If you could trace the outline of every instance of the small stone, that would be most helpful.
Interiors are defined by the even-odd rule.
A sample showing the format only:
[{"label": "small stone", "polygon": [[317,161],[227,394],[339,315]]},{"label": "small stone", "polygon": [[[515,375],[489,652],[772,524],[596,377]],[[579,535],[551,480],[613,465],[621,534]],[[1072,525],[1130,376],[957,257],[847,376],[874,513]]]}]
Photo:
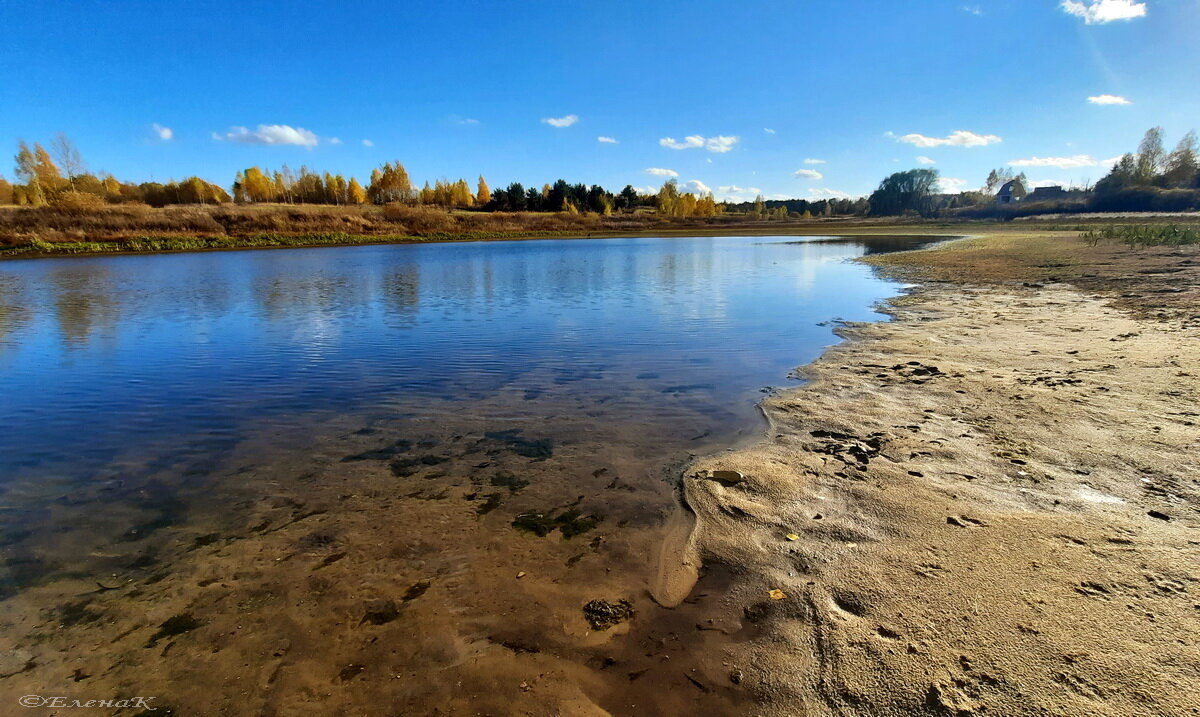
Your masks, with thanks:
[{"label": "small stone", "polygon": [[793,533],[789,533],[786,535],[786,539],[790,541],[794,541],[799,540],[800,536],[797,534]]},{"label": "small stone", "polygon": [[519,571],[516,575],[516,579],[520,579],[524,577],[527,573],[524,571]]},{"label": "small stone", "polygon": [[0,652],[0,677],[8,677],[19,673],[33,666],[34,659],[32,653],[19,648]]},{"label": "small stone", "polygon": [[721,483],[730,485],[740,483],[744,481],[745,477],[741,472],[733,470],[715,470],[710,473],[711,478]]},{"label": "small stone", "polygon": [[735,669],[730,672],[729,678],[731,683],[735,684],[741,684],[744,678],[744,675],[742,671],[738,669]]},{"label": "small stone", "polygon": [[769,597],[773,600],[781,600],[787,598],[787,594],[783,590],[779,589],[772,589],[768,591]]}]

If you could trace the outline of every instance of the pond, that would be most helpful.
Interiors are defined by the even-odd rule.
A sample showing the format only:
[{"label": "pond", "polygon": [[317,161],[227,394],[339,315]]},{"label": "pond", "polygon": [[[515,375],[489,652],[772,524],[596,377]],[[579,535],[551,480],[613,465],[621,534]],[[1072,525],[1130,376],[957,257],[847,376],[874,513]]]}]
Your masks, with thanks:
[{"label": "pond", "polygon": [[[236,704],[222,681],[281,639],[287,674],[254,691],[263,711],[296,708],[363,709],[372,690],[313,691],[315,682],[371,681],[379,670],[424,676],[389,682],[388,700],[418,710],[459,700],[465,709],[507,706],[486,684],[548,658],[597,705],[638,698],[670,711],[658,693],[681,673],[658,678],[609,680],[595,659],[638,660],[640,646],[614,659],[584,621],[579,608],[593,598],[628,599],[639,613],[655,609],[643,594],[646,575],[680,467],[696,456],[760,438],[763,425],[755,405],[765,392],[789,386],[789,372],[835,341],[836,322],[879,319],[873,308],[901,288],[851,258],[930,243],[923,237],[755,237],[535,240],[54,259],[0,263],[0,595],[15,618],[1,630],[12,644],[35,645],[37,670],[65,669],[79,660],[37,634],[55,623],[66,644],[85,628],[98,638],[92,668],[110,684],[156,685],[164,700],[212,713]],[[189,627],[167,659],[144,662],[163,622]],[[407,648],[385,654],[359,638],[367,631],[405,630]],[[225,631],[236,623],[257,623],[257,635],[232,645]],[[205,655],[207,677],[190,677],[188,662]],[[644,640],[659,626],[645,626],[629,628]]]}]

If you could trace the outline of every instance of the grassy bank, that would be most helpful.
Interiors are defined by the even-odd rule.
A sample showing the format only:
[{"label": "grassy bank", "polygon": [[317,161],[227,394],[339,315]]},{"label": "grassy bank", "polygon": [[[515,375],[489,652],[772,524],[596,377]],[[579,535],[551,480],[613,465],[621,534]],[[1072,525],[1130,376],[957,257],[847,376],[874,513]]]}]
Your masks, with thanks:
[{"label": "grassy bank", "polygon": [[[1057,219],[1006,223],[859,217],[803,220],[767,219],[745,214],[680,218],[641,212],[608,216],[570,213],[449,211],[433,207],[393,205],[381,206],[259,205],[196,205],[153,208],[142,205],[121,205],[89,209],[53,207],[30,208],[0,207],[0,259],[101,254],[360,245],[367,244],[496,240],[550,237],[781,235],[993,235],[1001,237],[1014,260],[1037,270],[1037,262],[1053,264],[1043,253],[1064,257],[1085,245],[1143,247],[1161,245],[1189,245],[1200,239],[1200,225],[1178,217],[1116,216],[1083,224]],[[954,251],[964,264],[988,263],[983,255],[971,254],[969,242]]]}]

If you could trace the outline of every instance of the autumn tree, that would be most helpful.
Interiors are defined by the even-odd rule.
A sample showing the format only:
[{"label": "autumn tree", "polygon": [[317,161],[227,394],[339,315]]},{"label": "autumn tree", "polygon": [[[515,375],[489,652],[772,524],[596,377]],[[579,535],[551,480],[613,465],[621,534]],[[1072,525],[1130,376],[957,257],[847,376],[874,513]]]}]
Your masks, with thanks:
[{"label": "autumn tree", "polygon": [[475,205],[482,207],[488,205],[491,201],[492,195],[487,183],[482,175],[478,176],[477,190],[475,196]]},{"label": "autumn tree", "polygon": [[474,197],[465,179],[460,179],[451,186],[450,195],[450,206],[463,208],[472,206],[474,203]]},{"label": "autumn tree", "polygon": [[347,191],[348,199],[348,203],[355,205],[360,205],[366,203],[368,198],[367,193],[359,183],[356,178],[352,177],[349,181]]},{"label": "autumn tree", "polygon": [[18,142],[18,152],[15,158],[15,176],[25,184],[19,193],[20,203],[37,206],[46,204],[48,200],[60,191],[65,183],[58,168],[54,163],[49,154],[41,145],[35,143],[32,150],[24,140]]},{"label": "autumn tree", "polygon": [[74,187],[75,179],[86,172],[86,166],[78,149],[65,133],[59,132],[51,142],[51,148],[60,168]]},{"label": "autumn tree", "polygon": [[674,177],[665,181],[659,191],[657,196],[659,213],[666,216],[676,216],[678,212],[680,199],[678,189],[678,184]]},{"label": "autumn tree", "polygon": [[12,185],[7,180],[0,176],[0,204],[5,205],[14,204],[14,194]]},{"label": "autumn tree", "polygon": [[234,199],[240,203],[254,203],[279,201],[278,188],[273,178],[268,176],[260,167],[250,167],[237,175],[234,184]]},{"label": "autumn tree", "polygon": [[697,200],[694,194],[689,192],[681,195],[676,208],[676,212],[678,216],[689,217],[695,215],[697,204]]},{"label": "autumn tree", "polygon": [[372,172],[371,182],[366,191],[371,201],[377,204],[383,204],[391,202],[404,202],[411,201],[413,196],[413,188],[408,174],[402,163],[397,161],[386,163]]}]

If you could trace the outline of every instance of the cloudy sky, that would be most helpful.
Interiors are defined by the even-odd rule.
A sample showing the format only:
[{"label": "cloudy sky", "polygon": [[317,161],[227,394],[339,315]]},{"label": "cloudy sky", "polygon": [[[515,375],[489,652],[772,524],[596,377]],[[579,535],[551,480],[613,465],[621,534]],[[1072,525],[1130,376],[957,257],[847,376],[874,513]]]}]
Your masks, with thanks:
[{"label": "cloudy sky", "polygon": [[1144,129],[1161,124],[1170,144],[1200,121],[1200,0],[1020,0],[1008,3],[866,0],[788,2],[508,2],[191,2],[170,5],[142,0],[20,3],[0,0],[0,69],[0,144],[14,149],[18,138],[47,141],[60,130],[74,138],[92,169],[139,181],[198,175],[225,184],[245,165],[302,165],[364,177],[383,160],[401,159],[417,180],[485,175],[493,186],[515,181],[536,185],[559,178],[606,185],[658,186],[667,177],[726,199],[767,195],[815,198],[868,193],[888,172],[934,166],[947,178],[945,188],[977,188],[991,167],[1013,166],[1036,183],[1094,181],[1106,172],[1106,161],[1134,148]]}]

